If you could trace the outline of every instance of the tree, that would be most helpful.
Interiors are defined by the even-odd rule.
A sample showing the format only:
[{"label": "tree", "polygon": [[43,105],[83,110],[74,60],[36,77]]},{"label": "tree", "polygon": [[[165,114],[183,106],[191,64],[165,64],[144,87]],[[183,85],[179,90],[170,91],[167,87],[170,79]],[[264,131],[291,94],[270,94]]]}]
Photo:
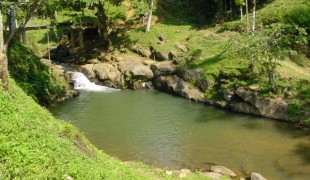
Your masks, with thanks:
[{"label": "tree", "polygon": [[249,16],[248,18],[249,12],[249,6],[248,8],[249,4],[248,6],[248,0],[244,0],[246,1],[245,5],[246,3],[246,29],[248,33],[249,31]]},{"label": "tree", "polygon": [[239,6],[240,10],[240,18],[242,21],[243,17],[243,7],[245,4],[244,0],[235,0],[236,5]]},{"label": "tree", "polygon": [[7,90],[8,88],[7,80],[8,76],[7,62],[7,58],[5,48],[4,42],[3,29],[3,18],[1,10],[0,11],[0,77],[2,81],[2,86],[4,90]]},{"label": "tree", "polygon": [[[9,75],[7,64],[8,66],[7,57],[7,50],[8,46],[16,34],[17,34],[22,31],[23,27],[24,28],[31,18],[37,11],[46,1],[47,0],[2,0],[0,3],[0,17],[1,15],[0,22],[0,35],[0,59],[1,63],[0,70],[0,74],[3,88],[6,90],[8,89],[8,73]],[[3,12],[3,10],[10,10],[11,17],[13,17],[9,19],[15,24],[16,19],[15,18],[16,11],[16,7],[18,7],[25,11],[26,11],[26,15],[25,15],[21,24],[20,24],[18,29],[17,30],[16,26],[11,23],[10,29],[10,33],[4,42],[3,29],[3,16],[1,12]]]},{"label": "tree", "polygon": [[253,5],[252,20],[252,30],[254,33],[256,26],[255,25],[256,11],[256,0],[253,0]]},{"label": "tree", "polygon": [[150,0],[150,10],[148,19],[147,23],[146,32],[149,32],[151,27],[152,15],[154,4],[154,0]]}]

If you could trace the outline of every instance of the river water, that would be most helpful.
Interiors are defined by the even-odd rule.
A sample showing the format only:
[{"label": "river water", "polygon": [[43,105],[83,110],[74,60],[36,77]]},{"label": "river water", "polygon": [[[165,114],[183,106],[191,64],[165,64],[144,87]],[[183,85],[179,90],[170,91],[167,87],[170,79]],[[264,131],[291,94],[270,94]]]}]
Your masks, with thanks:
[{"label": "river water", "polygon": [[96,92],[82,91],[79,97],[50,107],[50,111],[58,118],[69,121],[77,127],[100,149],[113,156],[125,161],[131,160],[144,162],[162,168],[180,169],[184,168],[195,169],[207,169],[214,165],[220,165],[228,167],[240,175],[245,176],[253,172],[259,172],[268,179],[290,180],[295,179],[310,179],[310,134],[309,130],[295,127],[291,124],[273,121],[268,119],[225,111],[170,95],[154,90],[124,90],[117,92]]}]

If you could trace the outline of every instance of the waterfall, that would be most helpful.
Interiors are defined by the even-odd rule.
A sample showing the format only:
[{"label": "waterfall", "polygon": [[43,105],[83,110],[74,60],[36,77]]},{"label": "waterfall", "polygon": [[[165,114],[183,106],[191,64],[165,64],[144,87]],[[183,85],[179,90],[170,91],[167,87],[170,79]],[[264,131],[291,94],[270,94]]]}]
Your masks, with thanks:
[{"label": "waterfall", "polygon": [[74,89],[84,90],[91,91],[95,91],[110,92],[121,91],[118,89],[116,89],[104,86],[97,85],[89,80],[83,73],[79,72],[71,72],[71,71],[67,73],[70,74],[72,80],[74,84]]}]

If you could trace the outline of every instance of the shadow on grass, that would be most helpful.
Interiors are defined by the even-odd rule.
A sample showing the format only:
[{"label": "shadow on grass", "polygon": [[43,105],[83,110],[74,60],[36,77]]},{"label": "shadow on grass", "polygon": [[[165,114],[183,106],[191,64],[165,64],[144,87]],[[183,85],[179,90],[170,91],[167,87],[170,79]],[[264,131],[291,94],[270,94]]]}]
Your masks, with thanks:
[{"label": "shadow on grass", "polygon": [[218,54],[204,60],[198,63],[194,63],[190,66],[193,68],[196,68],[203,67],[215,64],[219,62],[224,59],[223,56],[223,54],[226,52],[222,52]]},{"label": "shadow on grass", "polygon": [[[110,38],[111,44],[109,48],[113,50],[121,50],[125,48],[129,49],[133,46],[132,45],[136,43],[136,41],[131,40],[128,36],[125,29],[120,29],[122,30],[114,31],[116,32],[110,34]],[[138,28],[141,29],[142,31],[142,28]]]}]

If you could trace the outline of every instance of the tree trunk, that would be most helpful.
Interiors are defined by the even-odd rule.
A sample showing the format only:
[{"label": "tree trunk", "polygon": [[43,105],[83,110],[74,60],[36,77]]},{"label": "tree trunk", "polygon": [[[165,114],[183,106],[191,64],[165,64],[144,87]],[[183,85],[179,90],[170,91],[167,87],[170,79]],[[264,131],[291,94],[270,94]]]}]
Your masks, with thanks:
[{"label": "tree trunk", "polygon": [[253,4],[254,8],[253,6],[252,20],[252,31],[254,32],[256,27],[255,23],[256,13],[256,0],[253,0]]},{"label": "tree trunk", "polygon": [[152,15],[153,10],[154,2],[155,1],[151,0],[150,9],[150,11],[147,24],[146,31],[147,32],[149,32],[151,27]]},{"label": "tree trunk", "polygon": [[0,12],[0,77],[2,82],[2,86],[4,90],[7,90],[8,88],[8,71],[7,62],[6,49],[4,45],[3,27],[3,22],[2,24],[3,19],[2,16],[3,18],[1,11]]},{"label": "tree trunk", "polygon": [[108,27],[107,23],[108,17],[107,19],[106,13],[104,8],[104,4],[99,2],[97,6],[97,11],[96,15],[99,21],[101,29],[102,29],[102,34],[104,43],[108,46],[109,45],[108,34]]},{"label": "tree trunk", "polygon": [[83,34],[83,30],[82,29],[80,30],[79,31],[78,37],[79,41],[79,46],[80,50],[84,49],[84,41]]},{"label": "tree trunk", "polygon": [[243,18],[243,9],[241,5],[240,8],[240,12],[241,22]]},{"label": "tree trunk", "polygon": [[246,29],[248,33],[249,31],[249,20],[248,13],[249,15],[248,8],[248,0],[246,0]]}]

